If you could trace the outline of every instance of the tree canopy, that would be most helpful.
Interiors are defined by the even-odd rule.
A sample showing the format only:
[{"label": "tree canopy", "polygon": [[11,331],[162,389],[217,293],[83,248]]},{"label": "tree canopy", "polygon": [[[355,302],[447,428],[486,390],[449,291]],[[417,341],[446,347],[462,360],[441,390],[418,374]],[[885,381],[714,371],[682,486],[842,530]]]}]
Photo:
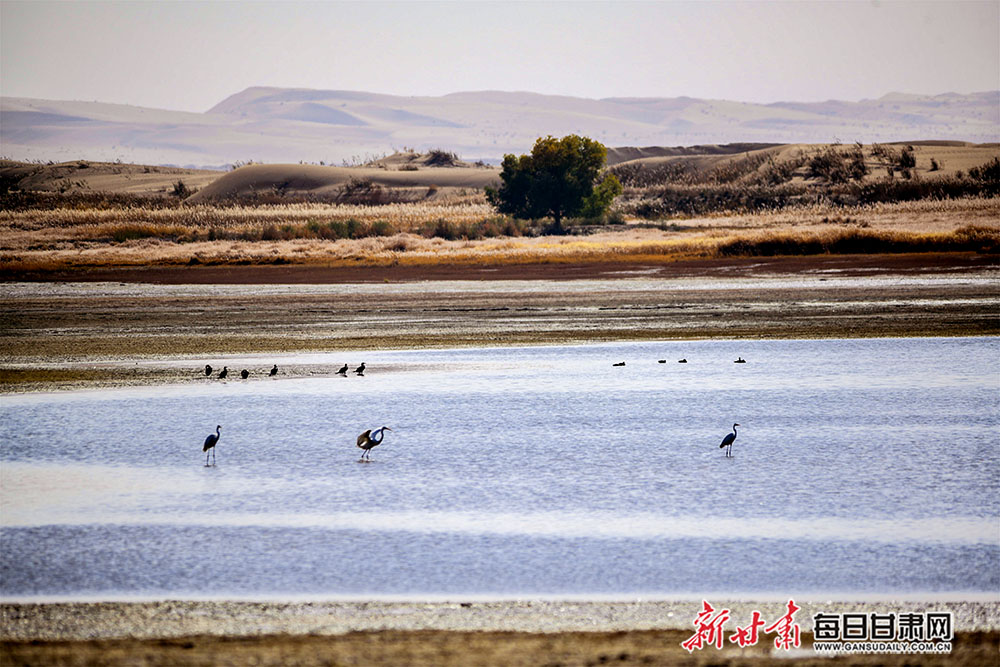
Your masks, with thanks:
[{"label": "tree canopy", "polygon": [[558,139],[551,136],[538,139],[529,155],[505,155],[502,165],[500,188],[486,188],[487,199],[499,212],[529,219],[552,217],[556,228],[560,230],[563,217],[570,216],[598,217],[606,211],[615,197],[622,193],[622,186],[614,175],[608,174],[598,183],[598,177],[606,159],[607,149],[599,142],[574,134]]}]

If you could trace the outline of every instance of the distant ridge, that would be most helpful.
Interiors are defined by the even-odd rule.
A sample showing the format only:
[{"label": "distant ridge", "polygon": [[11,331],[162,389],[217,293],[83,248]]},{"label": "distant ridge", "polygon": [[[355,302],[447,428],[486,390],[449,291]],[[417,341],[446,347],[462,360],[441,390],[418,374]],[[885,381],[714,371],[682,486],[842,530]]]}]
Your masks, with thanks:
[{"label": "distant ridge", "polygon": [[538,136],[576,133],[591,137],[609,146],[717,146],[804,143],[940,140],[980,143],[1000,142],[1000,91],[965,94],[917,95],[891,93],[874,100],[758,104],[693,98],[618,98],[592,99],[524,92],[485,91],[406,97],[359,91],[253,87],[229,96],[203,114],[90,102],[0,98],[0,157],[62,161],[81,158],[151,164],[220,167],[239,161],[358,164],[407,148],[416,150],[445,149],[469,161],[498,162],[505,153],[527,153]]}]

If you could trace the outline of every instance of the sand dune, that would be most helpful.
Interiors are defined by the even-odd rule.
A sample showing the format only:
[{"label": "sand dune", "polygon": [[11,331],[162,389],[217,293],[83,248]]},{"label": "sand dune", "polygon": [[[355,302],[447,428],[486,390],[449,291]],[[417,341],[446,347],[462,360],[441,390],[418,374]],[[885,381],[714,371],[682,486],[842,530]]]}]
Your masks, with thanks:
[{"label": "sand dune", "polygon": [[112,163],[81,160],[50,164],[26,163],[0,159],[0,177],[5,183],[26,191],[75,193],[80,192],[102,192],[149,196],[158,196],[170,194],[178,181],[183,181],[186,187],[195,190],[201,188],[214,181],[222,174],[218,171],[201,170],[145,165]]},{"label": "sand dune", "polygon": [[193,204],[209,201],[277,191],[287,195],[334,197],[350,182],[368,181],[373,185],[396,189],[482,188],[498,181],[498,170],[491,168],[463,167],[446,168],[424,167],[411,171],[376,167],[338,167],[307,165],[276,164],[272,165],[248,165],[220,176],[186,201]]}]

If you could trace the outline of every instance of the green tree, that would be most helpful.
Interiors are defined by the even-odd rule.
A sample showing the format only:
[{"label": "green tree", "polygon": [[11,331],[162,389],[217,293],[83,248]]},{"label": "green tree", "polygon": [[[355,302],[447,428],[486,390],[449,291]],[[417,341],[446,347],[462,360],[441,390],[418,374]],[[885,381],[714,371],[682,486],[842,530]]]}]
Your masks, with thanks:
[{"label": "green tree", "polygon": [[606,148],[597,141],[575,135],[569,135],[558,140],[550,136],[538,139],[529,155],[505,155],[502,165],[500,188],[486,188],[487,199],[499,212],[527,219],[552,217],[556,231],[561,229],[562,219],[567,216],[584,215],[588,217],[597,217],[605,212],[615,197],[622,193],[622,186],[614,175],[607,173],[599,183],[598,178],[606,158]]}]

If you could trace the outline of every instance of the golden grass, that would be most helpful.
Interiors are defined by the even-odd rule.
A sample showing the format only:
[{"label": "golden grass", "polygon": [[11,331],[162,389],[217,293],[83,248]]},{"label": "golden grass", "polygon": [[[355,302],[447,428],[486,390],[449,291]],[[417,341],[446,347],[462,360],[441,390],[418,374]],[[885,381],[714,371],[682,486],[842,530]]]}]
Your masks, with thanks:
[{"label": "golden grass", "polygon": [[[203,206],[179,209],[57,210],[0,211],[0,266],[8,277],[23,272],[95,267],[166,266],[206,264],[308,264],[328,266],[552,263],[575,262],[665,262],[697,257],[706,258],[734,255],[952,251],[996,252],[1000,241],[1000,197],[840,207],[814,205],[762,214],[712,215],[653,226],[634,222],[584,236],[501,237],[476,240],[446,240],[415,233],[433,224],[479,224],[496,216],[486,203],[398,204],[378,207],[305,204],[248,208]],[[363,225],[383,224],[399,233],[363,238],[329,240],[308,234],[344,220]],[[267,229],[277,231],[269,239]]]}]

